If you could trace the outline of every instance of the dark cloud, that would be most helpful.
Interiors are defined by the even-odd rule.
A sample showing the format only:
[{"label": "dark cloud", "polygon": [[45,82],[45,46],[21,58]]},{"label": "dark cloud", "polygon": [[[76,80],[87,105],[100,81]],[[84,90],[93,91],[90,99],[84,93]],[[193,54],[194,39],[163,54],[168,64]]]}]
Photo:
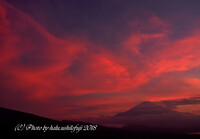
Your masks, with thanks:
[{"label": "dark cloud", "polygon": [[200,97],[191,97],[193,98],[188,98],[173,100],[167,100],[159,102],[159,104],[161,104],[171,108],[175,108],[180,105],[191,105],[200,104]]},{"label": "dark cloud", "polygon": [[[67,32],[76,36],[81,34],[86,35],[92,40],[102,44],[112,44],[111,42],[119,42],[118,35],[123,36],[127,36],[128,31],[126,27],[127,21],[131,21],[139,18],[146,19],[145,14],[141,14],[145,11],[150,11],[154,13],[160,17],[173,25],[173,30],[175,30],[172,35],[170,39],[178,38],[182,38],[190,34],[192,30],[196,28],[198,24],[197,20],[199,17],[199,1],[197,0],[188,1],[184,0],[170,0],[166,1],[152,0],[151,1],[145,0],[125,0],[127,1],[119,0],[96,0],[95,2],[91,0],[49,0],[43,1],[37,0],[33,1],[27,0],[6,0],[21,10],[31,15],[34,19],[47,28],[49,32],[59,37],[63,37]],[[111,45],[110,47],[115,47]]]}]

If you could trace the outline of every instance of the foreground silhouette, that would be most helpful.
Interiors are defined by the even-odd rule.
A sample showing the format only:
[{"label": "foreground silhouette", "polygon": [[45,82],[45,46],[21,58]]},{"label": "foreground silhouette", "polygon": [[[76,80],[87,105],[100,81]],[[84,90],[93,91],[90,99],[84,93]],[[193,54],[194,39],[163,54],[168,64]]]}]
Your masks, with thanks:
[{"label": "foreground silhouette", "polygon": [[[110,128],[98,125],[91,130],[91,126],[89,131],[85,131],[81,130],[78,132],[72,132],[67,130],[63,131],[57,130],[54,128],[56,130],[48,130],[44,131],[39,129],[38,127],[50,127],[57,127],[76,126],[83,126],[81,127],[96,125],[94,124],[81,122],[69,121],[58,121],[38,116],[31,114],[26,113],[8,109],[2,108],[0,108],[1,136],[9,136],[11,137],[16,136],[20,137],[20,136],[24,137],[24,136],[32,138],[39,137],[44,137],[53,138],[58,136],[59,137],[79,138],[83,137],[92,138],[102,138],[106,137],[113,138],[199,138],[199,136],[197,135],[181,134],[172,134],[149,132],[134,132],[129,130],[117,128]],[[21,131],[20,131],[22,127],[19,126],[23,125],[27,126]],[[26,125],[32,125],[32,127],[28,126]],[[33,129],[33,125],[35,126]],[[31,128],[32,130],[29,129]]]}]

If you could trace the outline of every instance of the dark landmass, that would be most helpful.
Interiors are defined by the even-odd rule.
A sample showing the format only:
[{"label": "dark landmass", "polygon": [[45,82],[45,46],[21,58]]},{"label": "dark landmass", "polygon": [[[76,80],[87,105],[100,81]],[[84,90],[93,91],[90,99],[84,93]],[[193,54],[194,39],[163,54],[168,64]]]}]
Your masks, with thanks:
[{"label": "dark landmass", "polygon": [[[46,118],[26,113],[8,109],[2,108],[0,108],[0,112],[1,134],[2,137],[25,137],[34,138],[38,137],[42,138],[53,138],[57,137],[74,138],[81,138],[83,137],[92,138],[139,138],[137,139],[150,138],[199,138],[200,136],[196,135],[180,134],[170,133],[167,133],[145,132],[137,131],[139,132],[134,132],[128,128],[121,129],[119,128],[110,128],[98,125],[96,129],[97,130],[79,131],[78,133],[69,131],[53,131],[48,130],[45,132],[42,130],[25,130],[25,128],[21,131],[15,131],[16,126],[19,124],[23,124],[27,125],[31,124],[35,126],[54,126],[52,127],[61,126],[59,127],[64,126],[71,125],[76,126],[76,125],[80,126],[81,124],[82,126],[95,125],[93,124],[84,122],[68,121],[59,121]],[[140,128],[139,126],[137,127],[133,127],[136,128]]]},{"label": "dark landmass", "polygon": [[121,124],[125,124],[126,126],[125,127],[126,129],[130,129],[136,131],[154,132],[171,133],[184,133],[199,132],[200,130],[200,116],[189,113],[185,113],[176,111],[158,104],[153,102],[147,102],[147,101],[141,103],[127,111],[122,113],[119,113],[112,118],[117,120],[115,121],[121,121]]},{"label": "dark landmass", "polygon": [[92,123],[103,124],[106,126],[111,127],[121,127],[121,129],[128,130],[134,132],[156,133],[167,134],[189,134],[193,133],[200,132],[200,116],[189,113],[179,112],[169,108],[161,105],[158,103],[145,101],[139,104],[132,108],[127,111],[119,113],[114,116],[110,117],[94,118],[82,120],[85,121],[92,121]]}]

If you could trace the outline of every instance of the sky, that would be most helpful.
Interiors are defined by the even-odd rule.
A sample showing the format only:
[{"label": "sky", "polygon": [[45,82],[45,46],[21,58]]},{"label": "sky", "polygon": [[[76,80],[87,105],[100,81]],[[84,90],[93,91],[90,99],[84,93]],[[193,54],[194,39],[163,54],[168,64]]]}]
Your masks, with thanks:
[{"label": "sky", "polygon": [[127,110],[136,105],[144,101],[154,101],[168,105],[172,108],[182,112],[190,112],[194,114],[200,114],[200,38],[200,17],[199,0],[90,0],[0,0],[0,106],[3,107],[22,111],[56,119],[75,119],[91,117],[111,116]]}]

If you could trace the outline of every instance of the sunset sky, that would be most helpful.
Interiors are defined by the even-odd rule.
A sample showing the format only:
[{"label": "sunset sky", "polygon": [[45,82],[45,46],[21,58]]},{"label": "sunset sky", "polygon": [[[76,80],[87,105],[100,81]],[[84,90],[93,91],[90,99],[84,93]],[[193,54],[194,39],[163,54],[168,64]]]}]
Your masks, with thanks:
[{"label": "sunset sky", "polygon": [[31,113],[56,119],[73,119],[87,117],[111,116],[120,112],[127,110],[143,101],[154,101],[162,103],[172,108],[182,112],[189,112],[200,115],[200,13],[200,0],[0,0],[0,106],[3,107]]}]

